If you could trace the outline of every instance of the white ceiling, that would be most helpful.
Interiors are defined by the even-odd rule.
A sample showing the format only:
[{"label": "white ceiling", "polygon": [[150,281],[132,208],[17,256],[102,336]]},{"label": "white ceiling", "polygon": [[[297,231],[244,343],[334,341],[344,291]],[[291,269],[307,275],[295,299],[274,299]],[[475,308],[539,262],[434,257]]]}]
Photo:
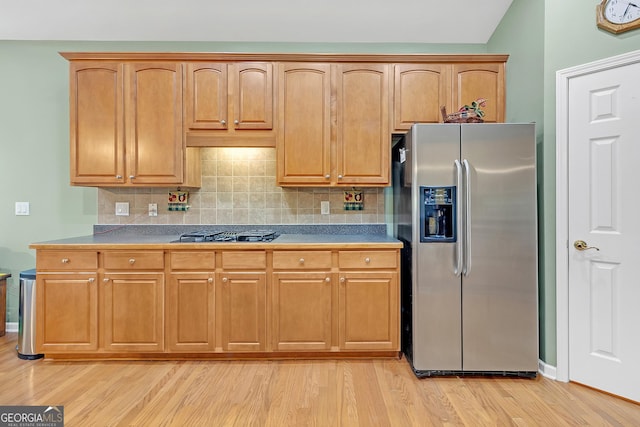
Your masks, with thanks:
[{"label": "white ceiling", "polygon": [[503,17],[513,0],[251,0],[41,0],[3,0],[0,7],[0,40],[76,40],[149,41],[292,42],[453,43],[486,43]]}]

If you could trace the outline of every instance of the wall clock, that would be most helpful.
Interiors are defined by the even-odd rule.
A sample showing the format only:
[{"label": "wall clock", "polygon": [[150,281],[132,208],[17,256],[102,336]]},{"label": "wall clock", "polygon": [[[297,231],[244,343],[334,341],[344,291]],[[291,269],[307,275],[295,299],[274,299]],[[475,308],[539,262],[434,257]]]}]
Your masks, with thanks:
[{"label": "wall clock", "polygon": [[596,9],[597,27],[616,34],[635,29],[640,27],[640,0],[602,0],[601,4],[597,5]]}]

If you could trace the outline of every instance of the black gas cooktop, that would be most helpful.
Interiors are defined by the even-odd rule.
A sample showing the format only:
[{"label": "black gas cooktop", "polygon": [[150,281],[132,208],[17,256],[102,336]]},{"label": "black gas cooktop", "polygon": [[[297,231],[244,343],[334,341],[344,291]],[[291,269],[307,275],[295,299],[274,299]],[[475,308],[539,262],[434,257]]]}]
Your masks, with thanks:
[{"label": "black gas cooktop", "polygon": [[209,232],[203,232],[199,231],[182,234],[178,240],[171,242],[174,243],[202,242],[270,242],[278,236],[276,232],[269,230],[250,230],[248,231],[235,232],[231,231]]}]

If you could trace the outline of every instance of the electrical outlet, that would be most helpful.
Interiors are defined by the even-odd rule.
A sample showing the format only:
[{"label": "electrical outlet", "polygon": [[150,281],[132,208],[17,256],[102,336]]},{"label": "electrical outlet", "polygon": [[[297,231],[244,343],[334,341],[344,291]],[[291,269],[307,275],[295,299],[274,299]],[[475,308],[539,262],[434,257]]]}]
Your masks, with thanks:
[{"label": "electrical outlet", "polygon": [[148,208],[148,215],[152,217],[154,217],[158,215],[157,204],[155,203],[149,203]]},{"label": "electrical outlet", "polygon": [[321,201],[321,214],[324,215],[329,215],[330,213],[330,202],[328,201]]},{"label": "electrical outlet", "polygon": [[15,202],[15,215],[19,216],[30,215],[30,206],[29,202]]},{"label": "electrical outlet", "polygon": [[115,205],[115,215],[118,216],[128,216],[129,214],[129,203],[127,202],[116,202]]}]

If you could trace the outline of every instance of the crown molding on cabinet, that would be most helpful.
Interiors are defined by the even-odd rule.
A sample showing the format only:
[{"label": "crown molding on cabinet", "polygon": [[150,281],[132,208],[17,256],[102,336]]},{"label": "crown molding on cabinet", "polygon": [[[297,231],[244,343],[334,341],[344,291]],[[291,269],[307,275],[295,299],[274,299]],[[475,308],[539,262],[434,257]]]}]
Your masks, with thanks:
[{"label": "crown molding on cabinet", "polygon": [[195,52],[60,52],[61,56],[70,61],[78,61],[82,60],[93,61],[111,61],[116,60],[124,62],[129,61],[187,61],[191,62],[200,61],[281,61],[310,62],[330,62],[403,63],[425,62],[434,63],[472,63],[495,62],[506,62],[509,56],[505,54],[374,54],[309,53],[265,53]]}]

